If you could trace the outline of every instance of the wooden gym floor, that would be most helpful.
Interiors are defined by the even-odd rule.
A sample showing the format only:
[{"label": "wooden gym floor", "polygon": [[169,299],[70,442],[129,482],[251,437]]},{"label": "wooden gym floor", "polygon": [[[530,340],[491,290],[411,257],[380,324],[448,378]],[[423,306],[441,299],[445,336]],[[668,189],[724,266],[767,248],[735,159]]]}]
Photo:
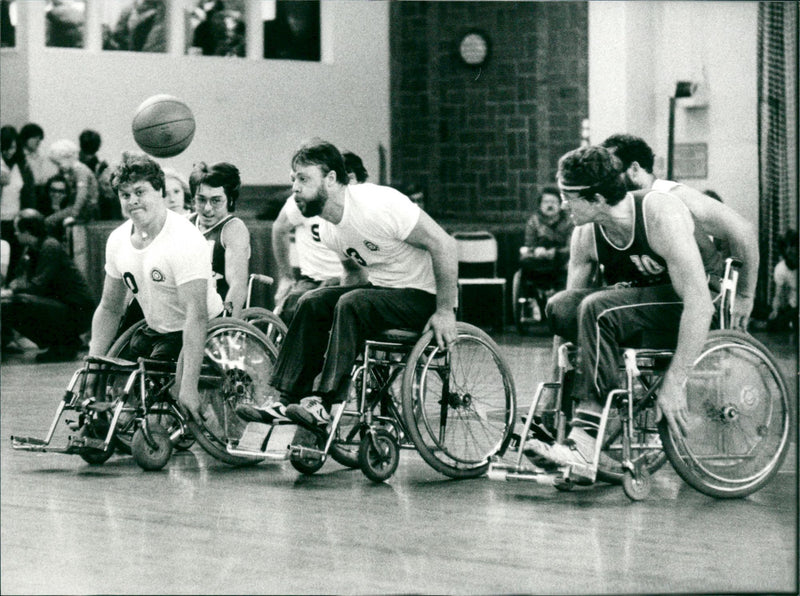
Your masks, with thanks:
[{"label": "wooden gym floor", "polygon": [[[316,476],[302,477],[286,462],[236,470],[213,459],[196,446],[189,452],[174,455],[162,472],[144,473],[129,456],[115,456],[101,467],[91,467],[75,456],[13,452],[8,442],[11,434],[44,437],[66,384],[79,363],[36,365],[30,352],[3,361],[0,437],[1,507],[0,591],[5,594],[161,593],[165,594],[414,593],[472,594],[501,593],[568,594],[649,593],[798,592],[798,496],[796,440],[778,476],[761,491],[742,500],[720,501],[705,497],[683,483],[667,465],[654,476],[654,487],[647,501],[632,503],[619,487],[600,484],[566,493],[528,482],[452,481],[431,470],[413,451],[403,451],[397,474],[384,485],[374,485],[357,470],[348,470],[329,460]],[[520,337],[510,332],[496,337],[514,373],[520,407],[528,407],[534,386],[547,371],[550,340],[545,337]],[[758,337],[768,342],[782,366],[797,405],[797,346],[784,338]]]}]

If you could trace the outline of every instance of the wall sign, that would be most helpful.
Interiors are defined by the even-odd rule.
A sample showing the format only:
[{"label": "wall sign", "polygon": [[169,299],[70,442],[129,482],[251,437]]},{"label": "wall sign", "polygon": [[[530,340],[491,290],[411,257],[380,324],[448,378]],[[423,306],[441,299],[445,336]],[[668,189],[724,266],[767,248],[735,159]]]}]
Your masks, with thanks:
[{"label": "wall sign", "polygon": [[674,145],[673,160],[673,177],[676,180],[687,179],[706,179],[708,176],[708,147],[707,143],[678,143]]}]

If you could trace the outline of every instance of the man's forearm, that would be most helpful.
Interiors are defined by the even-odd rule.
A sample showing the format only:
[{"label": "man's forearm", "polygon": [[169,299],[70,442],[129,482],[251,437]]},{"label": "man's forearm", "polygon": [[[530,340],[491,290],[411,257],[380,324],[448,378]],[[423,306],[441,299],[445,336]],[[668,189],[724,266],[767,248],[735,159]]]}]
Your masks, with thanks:
[{"label": "man's forearm", "polygon": [[713,306],[709,299],[683,305],[685,306],[680,319],[677,346],[666,375],[674,381],[682,381],[687,376],[704,345],[714,312]]},{"label": "man's forearm", "polygon": [[183,366],[181,382],[181,388],[197,388],[204,354],[204,349],[207,332],[207,320],[204,318],[197,318],[190,321],[187,321],[182,334],[183,346]]},{"label": "man's forearm", "polygon": [[115,337],[121,318],[116,313],[105,308],[101,304],[95,311],[92,319],[91,332],[91,337],[89,349],[89,356],[102,356],[106,355]]}]

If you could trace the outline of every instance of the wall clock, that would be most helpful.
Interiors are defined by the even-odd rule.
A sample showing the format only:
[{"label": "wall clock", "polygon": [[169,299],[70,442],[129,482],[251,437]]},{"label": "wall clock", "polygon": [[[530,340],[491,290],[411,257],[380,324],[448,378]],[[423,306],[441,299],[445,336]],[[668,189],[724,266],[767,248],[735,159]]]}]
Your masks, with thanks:
[{"label": "wall clock", "polygon": [[461,38],[459,45],[459,55],[463,62],[470,66],[482,66],[488,58],[490,47],[489,41],[487,35],[479,31],[470,31]]}]

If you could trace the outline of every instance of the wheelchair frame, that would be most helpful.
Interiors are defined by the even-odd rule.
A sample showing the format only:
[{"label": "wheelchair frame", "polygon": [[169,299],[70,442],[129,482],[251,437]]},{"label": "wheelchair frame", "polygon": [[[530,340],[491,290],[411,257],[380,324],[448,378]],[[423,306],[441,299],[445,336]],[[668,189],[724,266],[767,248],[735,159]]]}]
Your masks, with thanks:
[{"label": "wheelchair frame", "polygon": [[[756,426],[756,436],[766,436],[770,426],[778,426],[779,436],[774,453],[763,468],[742,479],[724,476],[722,472],[712,469],[716,462],[725,462],[729,466],[755,458],[749,453],[730,454],[734,440],[723,435],[734,428],[744,408],[731,396],[704,397],[705,420],[712,420],[720,434],[716,443],[724,453],[698,454],[693,452],[692,441],[674,436],[664,418],[655,429],[648,421],[655,417],[656,395],[674,350],[662,350],[623,348],[625,388],[610,390],[605,403],[598,432],[593,462],[599,479],[622,484],[626,495],[633,500],[645,499],[651,489],[651,475],[668,460],[681,478],[702,493],[719,498],[743,497],[758,490],[776,473],[788,450],[792,413],[784,380],[769,351],[748,334],[729,329],[741,261],[728,258],[719,296],[720,330],[710,332],[704,349],[694,364],[695,369],[716,352],[725,350],[742,353],[764,370],[777,396],[768,395],[770,419]],[[555,382],[545,382],[538,385],[521,432],[513,436],[518,455],[513,463],[504,463],[497,457],[493,459],[488,472],[489,478],[497,480],[530,480],[568,490],[574,485],[569,467],[560,467],[541,461],[526,463],[523,459],[523,444],[531,434],[534,422],[543,425],[559,443],[564,443],[567,412],[562,408],[564,380],[572,368],[570,354],[575,348],[570,344],[563,344],[558,351],[559,380]],[[619,470],[604,470],[600,452],[607,452],[614,440],[621,435]],[[610,437],[605,434],[611,409],[619,412],[620,429]],[[542,408],[542,396],[546,390],[557,392],[552,403]],[[773,403],[779,411],[779,420],[772,421]],[[703,459],[712,463],[704,466]]]},{"label": "wheelchair frame", "polygon": [[[423,334],[402,330],[388,330],[376,338],[367,340],[351,374],[347,402],[334,406],[329,432],[311,432],[301,427],[288,451],[268,451],[268,444],[280,427],[295,427],[292,423],[248,424],[247,434],[254,424],[261,432],[253,442],[259,446],[245,451],[237,445],[228,445],[228,451],[237,455],[277,460],[288,458],[300,473],[311,474],[320,469],[329,455],[343,465],[354,468],[359,466],[366,476],[375,482],[383,482],[392,476],[398,465],[400,449],[417,449],[424,460],[438,471],[453,478],[475,477],[485,473],[492,455],[504,451],[510,441],[516,402],[513,380],[493,340],[480,329],[465,323],[458,323],[459,339],[450,349],[440,350],[433,340],[432,331]],[[503,413],[499,431],[485,452],[469,458],[448,453],[447,432],[454,425],[481,418],[476,408],[483,395],[467,395],[462,386],[450,387],[448,382],[453,351],[469,342],[478,342],[490,355],[500,381],[496,389],[502,384]],[[443,383],[438,407],[440,416],[437,436],[433,436],[427,421],[423,430],[413,412],[425,411],[427,375],[436,375]],[[398,381],[401,394],[396,396]]]}]

